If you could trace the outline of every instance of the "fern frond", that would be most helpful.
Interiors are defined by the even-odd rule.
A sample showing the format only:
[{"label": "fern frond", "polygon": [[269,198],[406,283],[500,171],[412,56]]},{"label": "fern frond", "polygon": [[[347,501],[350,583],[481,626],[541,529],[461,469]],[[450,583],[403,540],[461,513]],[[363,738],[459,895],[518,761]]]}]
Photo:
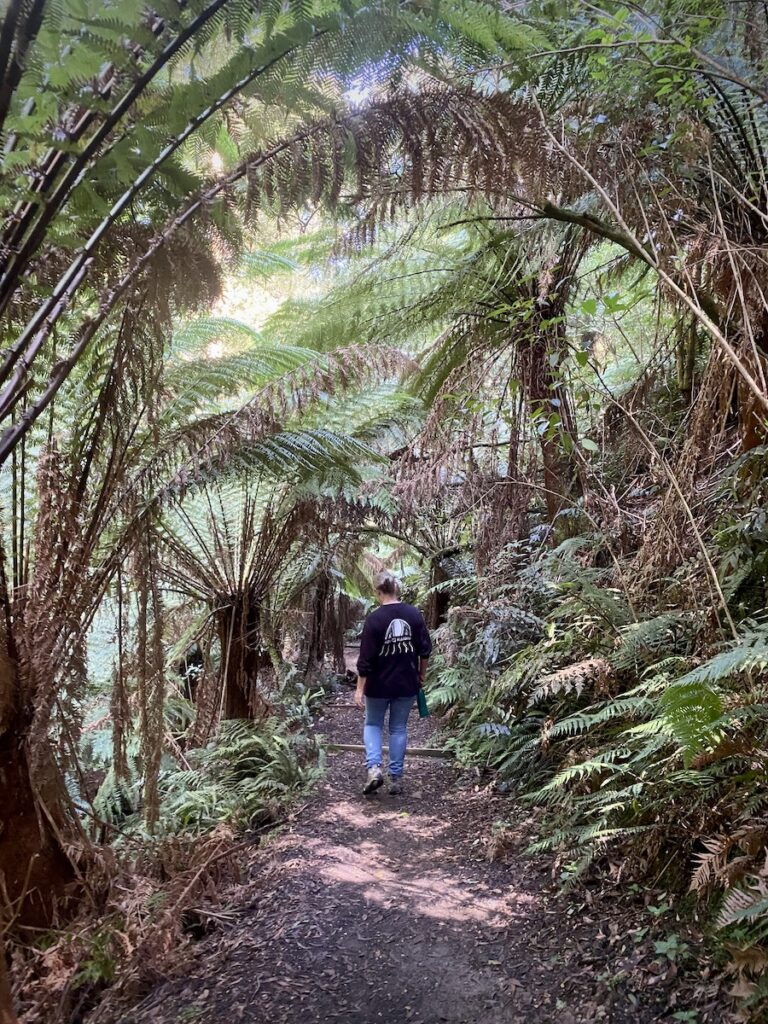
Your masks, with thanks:
[{"label": "fern frond", "polygon": [[695,632],[695,626],[690,616],[684,613],[666,613],[657,617],[626,625],[621,629],[616,649],[610,656],[610,661],[618,671],[634,670],[638,672],[650,664],[658,662],[661,656],[668,657],[685,654],[690,648]]},{"label": "fern frond", "polygon": [[690,671],[678,681],[684,685],[717,685],[737,675],[764,671],[768,666],[768,626],[759,626],[747,630],[738,641],[697,668]]}]

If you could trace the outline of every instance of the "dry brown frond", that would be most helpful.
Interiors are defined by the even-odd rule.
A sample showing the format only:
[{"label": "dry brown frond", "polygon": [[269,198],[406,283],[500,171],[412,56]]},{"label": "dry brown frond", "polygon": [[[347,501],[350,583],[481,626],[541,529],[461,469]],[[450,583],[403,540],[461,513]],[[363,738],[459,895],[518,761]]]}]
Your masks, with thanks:
[{"label": "dry brown frond", "polygon": [[565,667],[540,678],[530,697],[531,705],[557,694],[572,693],[579,695],[588,688],[598,695],[608,695],[611,691],[611,686],[614,680],[614,670],[606,659],[597,657],[588,659]]}]

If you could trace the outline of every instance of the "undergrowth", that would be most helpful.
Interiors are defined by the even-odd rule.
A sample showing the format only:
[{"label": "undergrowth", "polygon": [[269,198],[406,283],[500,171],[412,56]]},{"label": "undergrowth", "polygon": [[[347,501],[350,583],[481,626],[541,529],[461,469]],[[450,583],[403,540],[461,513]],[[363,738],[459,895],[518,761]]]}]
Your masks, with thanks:
[{"label": "undergrowth", "polygon": [[92,846],[87,870],[90,896],[75,919],[14,950],[14,978],[19,1014],[26,1024],[62,1019],[114,1019],[123,1004],[130,1005],[181,957],[186,946],[218,926],[229,886],[248,884],[248,853],[267,830],[279,824],[321,773],[317,745],[309,730],[311,707],[319,693],[290,694],[287,687],[272,716],[262,721],[224,720],[205,747],[185,749],[185,731],[192,720],[184,700],[167,702],[164,721],[169,739],[160,776],[160,816],[149,832],[142,811],[142,767],[139,744],[127,742],[127,770],[119,777],[107,759],[108,745],[97,729],[88,733],[84,749],[84,767],[91,772],[109,764],[90,810],[84,807],[84,823],[101,845]]},{"label": "undergrowth", "polygon": [[[168,757],[159,781],[161,799],[159,819],[150,835],[156,837],[206,832],[223,823],[241,830],[262,826],[276,819],[284,808],[313,782],[317,774],[317,746],[307,730],[288,718],[275,716],[258,723],[242,720],[225,720],[207,746],[178,753],[175,758]],[[107,772],[94,801],[98,827],[105,826],[119,836],[134,835],[150,838],[140,812],[140,758],[130,758],[128,778],[118,778],[112,768]]]},{"label": "undergrowth", "polygon": [[[493,772],[498,787],[537,809],[538,836],[530,852],[554,852],[567,887],[597,873],[612,882],[652,882],[678,894],[689,888],[705,905],[712,943],[721,950],[745,1019],[756,1019],[768,995],[768,779],[768,622],[745,615],[738,624],[737,636],[724,640],[710,612],[672,608],[643,616],[614,582],[614,571],[600,567],[601,537],[582,537],[522,564],[514,551],[503,552],[496,572],[518,565],[503,585],[485,587],[495,597],[472,609],[453,608],[438,633],[439,653],[430,694],[431,703],[446,714],[451,745],[462,762]],[[740,574],[739,594],[746,593],[747,572]]]}]

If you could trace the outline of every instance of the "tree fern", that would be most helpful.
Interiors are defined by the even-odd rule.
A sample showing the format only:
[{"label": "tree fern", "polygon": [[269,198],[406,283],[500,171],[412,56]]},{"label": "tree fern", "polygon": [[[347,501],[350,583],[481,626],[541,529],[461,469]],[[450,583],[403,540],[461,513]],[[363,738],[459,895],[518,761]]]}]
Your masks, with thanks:
[{"label": "tree fern", "polygon": [[744,889],[733,889],[725,898],[717,923],[718,927],[723,928],[736,924],[760,922],[762,926],[761,931],[763,940],[768,939],[768,886],[757,881],[755,887]]},{"label": "tree fern", "polygon": [[617,759],[626,758],[629,752],[628,748],[614,748],[598,757],[583,761],[564,769],[559,772],[537,793],[537,797],[558,790],[575,781],[581,782],[593,775],[602,775],[612,770],[621,773],[622,767],[613,765]]},{"label": "tree fern", "polygon": [[641,696],[618,698],[606,702],[596,711],[592,713],[587,711],[570,716],[559,721],[553,725],[549,734],[554,738],[561,735],[568,735],[600,728],[616,718],[620,718],[630,720],[634,717],[646,715],[653,707],[653,703],[646,698]]}]

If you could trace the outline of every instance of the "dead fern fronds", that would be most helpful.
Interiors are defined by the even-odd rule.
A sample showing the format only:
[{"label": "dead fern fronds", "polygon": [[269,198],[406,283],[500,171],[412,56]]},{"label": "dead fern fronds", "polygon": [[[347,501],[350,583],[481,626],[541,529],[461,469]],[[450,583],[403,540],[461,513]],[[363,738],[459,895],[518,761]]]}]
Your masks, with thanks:
[{"label": "dead fern fronds", "polygon": [[725,889],[731,889],[736,886],[747,876],[761,870],[760,866],[768,854],[768,826],[764,821],[756,820],[741,824],[732,834],[702,838],[706,852],[698,854],[696,858],[698,865],[690,883],[690,889],[701,896],[714,887],[719,886]]},{"label": "dead fern fronds", "polygon": [[610,693],[615,673],[608,659],[596,657],[588,659],[565,667],[541,678],[530,694],[530,704],[534,705],[552,696],[573,693],[579,695],[588,690],[594,692],[596,696],[604,696]]}]

